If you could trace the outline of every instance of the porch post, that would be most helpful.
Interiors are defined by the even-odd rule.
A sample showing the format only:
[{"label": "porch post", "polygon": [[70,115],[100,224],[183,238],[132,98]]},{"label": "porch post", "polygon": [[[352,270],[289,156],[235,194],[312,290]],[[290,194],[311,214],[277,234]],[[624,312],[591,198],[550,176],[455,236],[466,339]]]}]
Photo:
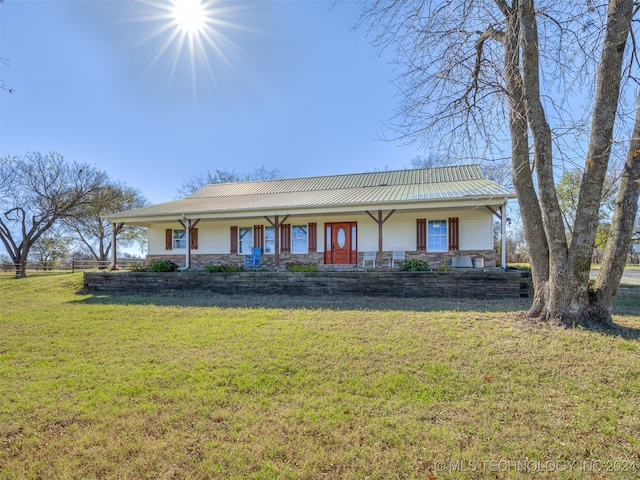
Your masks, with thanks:
[{"label": "porch post", "polygon": [[274,265],[277,269],[279,266],[280,237],[279,220],[279,215],[275,215],[272,224],[274,228]]},{"label": "porch post", "polygon": [[111,270],[116,270],[117,268],[117,246],[116,242],[117,234],[116,236],[117,229],[117,225],[116,223],[112,223],[112,259]]},{"label": "porch post", "polygon": [[377,218],[369,211],[364,212],[369,215],[378,226],[378,249],[376,261],[378,264],[382,265],[383,261],[383,225],[396,210],[392,210],[383,218],[383,214],[382,210],[378,210]]},{"label": "porch post", "polygon": [[274,229],[274,250],[275,248],[274,257],[274,263],[275,267],[279,267],[280,240],[280,225],[288,219],[289,215],[284,216],[282,220],[280,220],[279,215],[274,215],[274,220],[272,221],[269,217],[265,216],[264,217]]},{"label": "porch post", "polygon": [[501,265],[502,269],[506,269],[506,212],[506,208],[507,200],[505,199],[501,207],[501,217],[500,215],[501,221]]},{"label": "porch post", "polygon": [[190,268],[191,252],[191,243],[190,238],[191,234],[190,229],[191,231],[191,221],[190,219],[186,219],[185,229],[186,239],[186,245],[187,249],[185,261],[185,266],[184,270],[188,270]]}]

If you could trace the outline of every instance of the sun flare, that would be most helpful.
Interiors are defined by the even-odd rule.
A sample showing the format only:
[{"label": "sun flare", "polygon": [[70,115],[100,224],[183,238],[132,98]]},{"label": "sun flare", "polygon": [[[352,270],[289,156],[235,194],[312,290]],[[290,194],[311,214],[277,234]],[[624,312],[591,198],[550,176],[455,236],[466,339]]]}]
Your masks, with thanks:
[{"label": "sun flare", "polygon": [[235,0],[135,0],[146,12],[130,20],[152,24],[150,33],[143,38],[141,43],[153,41],[158,42],[158,50],[146,71],[150,71],[158,63],[167,63],[161,60],[167,57],[171,63],[169,76],[189,74],[193,94],[196,94],[196,79],[203,74],[217,87],[215,71],[223,69],[235,72],[229,54],[240,50],[228,35],[234,31],[249,31],[250,29],[231,20],[244,7]]},{"label": "sun flare", "polygon": [[205,27],[207,13],[204,6],[200,0],[174,0],[172,7],[172,14],[178,27],[187,33],[192,35],[201,31]]}]

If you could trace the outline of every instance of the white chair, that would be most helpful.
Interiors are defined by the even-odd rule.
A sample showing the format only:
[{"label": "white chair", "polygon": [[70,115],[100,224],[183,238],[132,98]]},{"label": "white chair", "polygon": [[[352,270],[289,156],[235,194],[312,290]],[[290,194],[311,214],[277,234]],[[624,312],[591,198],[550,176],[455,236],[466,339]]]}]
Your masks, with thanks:
[{"label": "white chair", "polygon": [[372,263],[372,267],[375,268],[376,255],[376,251],[366,251],[365,253],[364,251],[363,262],[363,268],[365,268],[365,266],[366,262],[370,262]]},{"label": "white chair", "polygon": [[403,262],[405,259],[405,251],[403,250],[395,250],[392,252],[392,256],[389,260],[389,267],[394,267],[396,262]]}]

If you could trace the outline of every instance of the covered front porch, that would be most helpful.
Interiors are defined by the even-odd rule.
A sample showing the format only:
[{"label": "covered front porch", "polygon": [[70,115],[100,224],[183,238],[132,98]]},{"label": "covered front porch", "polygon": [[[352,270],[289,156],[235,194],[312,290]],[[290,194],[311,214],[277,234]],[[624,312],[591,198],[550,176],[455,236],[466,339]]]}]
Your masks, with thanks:
[{"label": "covered front porch", "polygon": [[[388,250],[380,252],[373,251],[367,252],[358,252],[353,263],[324,263],[325,255],[321,252],[302,254],[280,254],[277,266],[275,256],[269,255],[262,255],[260,269],[265,270],[285,270],[288,263],[316,264],[321,271],[364,271],[394,269],[399,269],[400,261],[394,258],[394,251]],[[475,268],[494,269],[499,267],[496,261],[496,254],[494,250],[468,250],[464,251],[436,252],[410,251],[402,251],[402,260],[421,260],[425,262],[434,270],[446,266],[454,268]],[[206,265],[243,265],[245,256],[236,254],[191,254],[189,270],[202,271]],[[170,260],[182,267],[187,263],[184,255],[147,255],[147,262],[158,260]],[[373,261],[364,258],[368,253],[373,254]],[[464,262],[457,262],[457,259],[464,259]]]},{"label": "covered front porch", "polygon": [[[506,205],[514,193],[485,178],[478,165],[394,171],[277,180],[207,185],[186,198],[130,211],[111,214],[107,217],[113,226],[112,251],[116,253],[116,232],[123,223],[149,228],[148,260],[170,260],[185,270],[197,270],[208,264],[243,265],[245,256],[259,249],[262,255],[260,265],[272,269],[281,269],[289,262],[323,265],[350,265],[354,267],[369,261],[372,268],[393,266],[393,252],[400,252],[400,258],[424,261],[435,267],[452,264],[458,266],[452,259],[461,256],[476,258],[479,264],[493,269],[498,263],[494,251],[494,243],[498,235],[502,244],[500,266],[505,264]],[[501,223],[496,235],[496,219]],[[114,256],[113,268],[118,264]]]}]

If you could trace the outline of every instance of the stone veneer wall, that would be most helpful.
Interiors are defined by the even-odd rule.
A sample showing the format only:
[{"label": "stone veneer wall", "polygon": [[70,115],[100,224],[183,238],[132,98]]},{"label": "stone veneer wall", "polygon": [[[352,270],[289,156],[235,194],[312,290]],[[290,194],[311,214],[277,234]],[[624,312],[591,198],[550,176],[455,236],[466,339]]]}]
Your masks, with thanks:
[{"label": "stone veneer wall", "polygon": [[501,298],[510,297],[530,297],[530,276],[528,272],[516,271],[484,271],[477,268],[464,271],[444,272],[404,272],[398,271],[376,272],[283,272],[267,271],[212,273],[193,271],[163,273],[141,272],[84,272],[84,286],[89,291],[103,293],[206,293],[228,294],[330,296],[382,296],[418,298],[425,297]]}]

